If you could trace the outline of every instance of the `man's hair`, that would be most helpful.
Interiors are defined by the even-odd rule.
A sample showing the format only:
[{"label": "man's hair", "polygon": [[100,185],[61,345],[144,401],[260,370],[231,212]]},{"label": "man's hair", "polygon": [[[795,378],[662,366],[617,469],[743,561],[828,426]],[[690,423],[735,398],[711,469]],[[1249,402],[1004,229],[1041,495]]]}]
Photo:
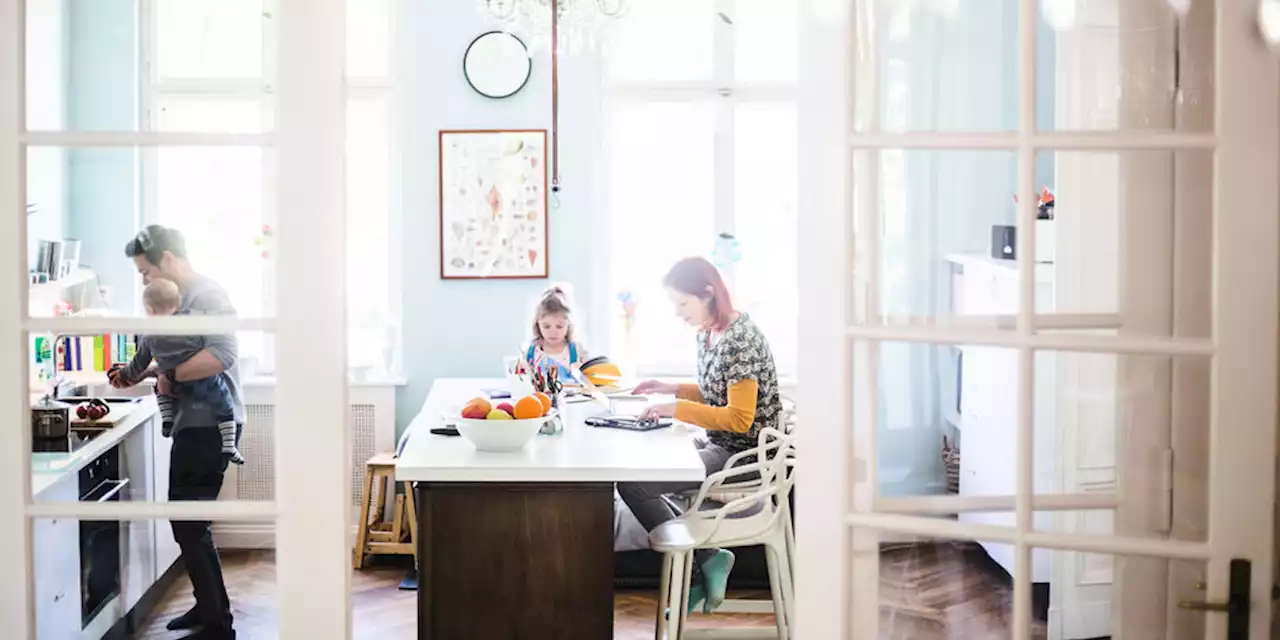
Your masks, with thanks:
[{"label": "man's hair", "polygon": [[155,310],[177,310],[180,305],[181,295],[179,287],[173,281],[162,278],[155,278],[144,288],[143,297],[145,303]]},{"label": "man's hair", "polygon": [[127,257],[145,256],[147,261],[153,265],[159,266],[165,252],[171,253],[174,257],[186,259],[185,243],[182,235],[178,230],[158,225],[148,225],[126,244],[125,253]]}]

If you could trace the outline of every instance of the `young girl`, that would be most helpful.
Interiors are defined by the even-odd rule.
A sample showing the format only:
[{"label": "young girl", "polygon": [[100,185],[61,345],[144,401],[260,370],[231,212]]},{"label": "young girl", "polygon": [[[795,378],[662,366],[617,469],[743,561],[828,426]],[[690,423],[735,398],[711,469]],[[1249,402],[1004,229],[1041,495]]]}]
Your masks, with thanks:
[{"label": "young girl", "polygon": [[586,349],[575,340],[571,309],[566,292],[559,286],[552,286],[543,293],[535,309],[532,326],[532,340],[525,355],[528,362],[545,371],[557,367],[559,380],[566,383],[573,383],[573,371],[589,358]]}]

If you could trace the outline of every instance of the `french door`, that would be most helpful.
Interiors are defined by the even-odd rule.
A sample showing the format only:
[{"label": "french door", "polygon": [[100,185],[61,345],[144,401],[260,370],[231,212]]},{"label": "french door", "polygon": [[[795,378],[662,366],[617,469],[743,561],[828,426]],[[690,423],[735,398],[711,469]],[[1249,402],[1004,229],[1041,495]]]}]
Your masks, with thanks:
[{"label": "french door", "polygon": [[[30,108],[29,92],[58,84],[56,65],[24,64],[42,48],[27,46],[31,15],[50,16],[47,0],[0,0],[0,236],[7,259],[0,271],[0,385],[5,445],[0,483],[0,616],[7,638],[37,638],[37,620],[67,598],[60,592],[46,599],[43,558],[75,556],[75,549],[50,549],[34,531],[62,520],[120,521],[130,541],[129,554],[171,538],[166,520],[263,521],[276,523],[279,638],[341,638],[350,636],[350,561],[349,448],[346,432],[347,405],[344,180],[345,87],[344,80],[345,3],[341,0],[279,0],[275,2],[276,50],[261,53],[278,71],[275,98],[276,125],[271,133],[227,133],[175,130],[141,130],[135,116],[106,123],[83,118],[84,112],[120,96],[126,115],[138,92],[133,85],[105,86],[138,73],[132,44],[80,62],[123,65],[123,75],[102,74],[88,80],[101,96],[65,96],[68,121],[48,123],[54,107]],[[278,362],[274,501],[169,502],[163,491],[150,491],[167,472],[154,468],[134,477],[132,499],[99,504],[77,501],[74,489],[67,501],[32,495],[46,484],[33,470],[29,410],[36,372],[31,353],[34,338],[48,335],[99,336],[106,334],[230,334],[240,332],[267,333],[274,338]],[[57,150],[69,172],[95,180],[93,198],[81,198],[76,186],[65,193],[80,216],[93,214],[94,235],[81,238],[99,275],[125,272],[116,294],[135,289],[123,244],[138,232],[130,198],[137,186],[138,157],[159,148],[254,151],[234,158],[272,164],[278,183],[274,239],[276,305],[273,317],[200,316],[168,318],[109,316],[54,316],[46,306],[28,303],[39,289],[29,285],[27,233],[39,217],[26,207],[45,173],[30,161],[43,149]],[[94,44],[110,48],[113,37],[138,29],[137,3],[76,3],[81,13],[71,29],[108,18],[118,19],[116,30],[95,32]],[[208,10],[184,1],[156,0],[178,10]],[[127,198],[119,207],[99,207],[114,194]],[[221,177],[213,170],[201,188],[215,188]],[[122,218],[108,219],[108,209],[127,212]],[[157,453],[169,449],[156,431]],[[128,576],[119,599],[128,598]],[[108,16],[114,6],[126,12]]]},{"label": "french door", "polygon": [[[1277,349],[1280,218],[1280,65],[1259,31],[1258,0],[1016,0],[980,2],[805,1],[803,5],[800,141],[800,446],[804,452],[798,491],[797,638],[920,638],[968,613],[903,592],[946,591],[1003,602],[981,605],[1008,615],[963,637],[1270,638],[1275,552]],[[1007,572],[1012,584],[913,584],[895,572],[889,542],[968,549]],[[947,492],[940,436],[960,443],[958,495]],[[1051,222],[1040,205],[1043,186],[1057,193]],[[1016,239],[1006,244],[1002,227],[1016,227]]]}]

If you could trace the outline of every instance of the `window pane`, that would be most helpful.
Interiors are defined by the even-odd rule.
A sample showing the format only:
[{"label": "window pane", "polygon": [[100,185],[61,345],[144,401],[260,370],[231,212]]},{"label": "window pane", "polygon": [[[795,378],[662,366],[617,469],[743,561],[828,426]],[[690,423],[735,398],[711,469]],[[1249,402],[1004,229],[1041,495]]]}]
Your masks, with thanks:
[{"label": "window pane", "polygon": [[711,0],[647,0],[629,3],[628,12],[610,32],[608,48],[610,79],[623,81],[678,81],[711,80],[713,63],[712,45],[715,14]]},{"label": "window pane", "polygon": [[709,255],[714,240],[713,209],[713,105],[707,102],[618,105],[611,110],[609,153],[611,184],[611,259],[613,290],[607,293],[610,297],[629,290],[637,301],[636,319],[628,341],[619,303],[611,302],[614,313],[612,357],[641,366],[650,365],[670,370],[673,364],[682,366],[685,372],[692,372],[695,354],[692,330],[675,318],[661,283],[662,276],[679,259],[693,255]]},{"label": "window pane", "polygon": [[157,97],[151,118],[152,130],[211,133],[261,133],[264,129],[264,110],[262,102],[257,100],[231,99],[169,95]]},{"label": "window pane", "polygon": [[392,181],[390,125],[391,121],[391,101],[385,97],[349,100],[347,115],[347,272],[348,286],[349,364],[353,369],[366,368],[381,370],[389,366],[383,354],[388,330],[392,329],[389,306],[390,242],[390,220]]},{"label": "window pane", "polygon": [[269,242],[264,241],[263,195],[263,153],[261,149],[241,148],[162,148],[157,150],[156,189],[157,218],[160,224],[176,228],[184,234],[190,259],[202,272],[226,287],[241,317],[260,317],[264,315],[264,280],[271,258]]},{"label": "window pane", "polygon": [[736,80],[752,82],[797,82],[798,75],[798,3],[773,0],[736,0],[732,21],[735,38],[735,63],[734,74]]},{"label": "window pane", "polygon": [[761,103],[736,106],[734,152],[735,226],[742,257],[735,269],[735,306],[749,314],[765,332],[778,365],[784,374],[795,372],[798,311],[797,254],[797,109],[793,103]]},{"label": "window pane", "polygon": [[392,40],[390,13],[390,0],[347,0],[346,25],[347,50],[346,61],[346,72],[349,77],[386,77],[390,75],[390,54],[392,46]]},{"label": "window pane", "polygon": [[261,76],[263,72],[263,50],[262,41],[265,18],[261,0],[159,0],[154,24],[156,68],[161,78],[248,78]]}]

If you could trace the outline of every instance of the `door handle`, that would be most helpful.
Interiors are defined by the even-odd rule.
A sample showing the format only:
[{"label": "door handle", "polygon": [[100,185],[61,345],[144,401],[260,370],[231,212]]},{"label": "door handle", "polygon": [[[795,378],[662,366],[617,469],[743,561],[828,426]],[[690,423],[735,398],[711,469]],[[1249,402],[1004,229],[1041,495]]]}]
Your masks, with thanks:
[{"label": "door handle", "polygon": [[[1252,606],[1250,599],[1251,573],[1251,561],[1241,559],[1232,559],[1230,563],[1228,587],[1229,585],[1228,601],[1186,600],[1178,602],[1179,609],[1205,612],[1226,613],[1226,639],[1231,640],[1247,640]],[[1197,589],[1201,584],[1197,583]]]},{"label": "door handle", "polygon": [[1188,600],[1183,600],[1178,603],[1178,608],[1187,610],[1213,612],[1230,612],[1233,605],[1231,602]]},{"label": "door handle", "polygon": [[121,492],[129,483],[130,479],[126,478],[118,481],[105,481],[115,484],[106,494],[96,500],[97,503],[101,503],[109,500]]}]

